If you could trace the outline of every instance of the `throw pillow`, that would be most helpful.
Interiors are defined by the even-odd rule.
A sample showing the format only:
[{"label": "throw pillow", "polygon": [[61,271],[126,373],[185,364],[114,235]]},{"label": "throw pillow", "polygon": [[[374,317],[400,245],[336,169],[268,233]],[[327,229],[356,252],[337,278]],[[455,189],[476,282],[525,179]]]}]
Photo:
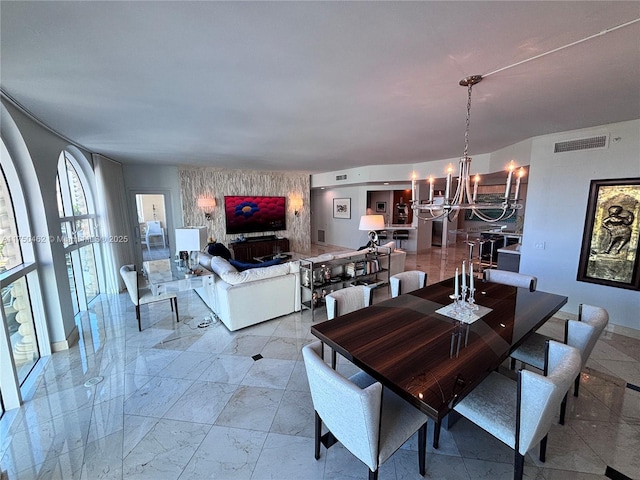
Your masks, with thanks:
[{"label": "throw pillow", "polygon": [[381,245],[381,246],[390,248],[391,252],[395,251],[396,244],[395,241],[391,241],[383,245]]},{"label": "throw pillow", "polygon": [[231,252],[227,248],[227,247],[222,244],[217,242],[213,242],[208,244],[207,252],[213,256],[218,256],[223,258],[227,260],[231,259]]},{"label": "throw pillow", "polygon": [[286,275],[290,273],[290,268],[288,263],[275,265],[265,268],[251,268],[241,272],[229,272],[222,275],[221,277],[223,281],[231,285],[237,285],[243,283],[247,283]]},{"label": "throw pillow", "polygon": [[231,272],[237,272],[237,269],[226,260],[221,257],[213,256],[215,257],[211,257],[211,261],[210,266],[211,266],[211,270],[219,276],[222,277],[223,274]]}]

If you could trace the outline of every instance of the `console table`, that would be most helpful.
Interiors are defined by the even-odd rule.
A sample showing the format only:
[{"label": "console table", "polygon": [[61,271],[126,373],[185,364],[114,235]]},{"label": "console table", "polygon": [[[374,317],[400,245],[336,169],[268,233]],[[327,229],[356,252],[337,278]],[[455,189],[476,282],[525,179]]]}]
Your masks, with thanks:
[{"label": "console table", "polygon": [[275,253],[288,252],[290,249],[289,239],[285,238],[262,239],[254,240],[248,238],[247,240],[240,242],[233,242],[229,244],[229,247],[235,260],[243,262],[251,262],[256,257],[261,257]]}]

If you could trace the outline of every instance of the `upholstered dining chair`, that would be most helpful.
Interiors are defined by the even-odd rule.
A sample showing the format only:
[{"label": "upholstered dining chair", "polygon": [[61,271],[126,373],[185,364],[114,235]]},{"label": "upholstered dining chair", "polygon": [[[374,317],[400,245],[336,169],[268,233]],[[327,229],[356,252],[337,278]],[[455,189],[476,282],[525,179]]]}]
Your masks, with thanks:
[{"label": "upholstered dining chair", "polygon": [[176,321],[179,322],[178,306],[176,293],[166,293],[158,295],[154,295],[149,288],[139,288],[139,280],[138,273],[135,269],[135,265],[123,265],[120,270],[120,274],[124,282],[130,297],[135,307],[136,315],[139,331],[141,331],[141,325],[140,306],[155,302],[166,300],[170,301],[172,311],[175,311],[176,317]]},{"label": "upholstered dining chair", "polygon": [[[325,300],[328,321],[340,316],[367,307],[372,304],[373,289],[363,285],[357,285],[332,292],[326,295]],[[335,368],[337,359],[335,350],[332,350],[332,367]]]},{"label": "upholstered dining chair", "polygon": [[379,467],[418,430],[418,447],[419,469],[421,475],[425,475],[426,442],[428,417],[413,406],[362,372],[348,379],[329,367],[321,357],[321,342],[317,341],[303,347],[302,352],[315,413],[315,458],[319,460],[323,441],[322,424],[326,426],[328,433],[324,436],[326,448],[338,441],[369,468],[369,480],[377,479]]},{"label": "upholstered dining chair", "polygon": [[548,341],[548,372],[546,376],[530,371],[520,370],[516,381],[493,371],[485,380],[454,406],[454,410],[509,446],[514,450],[514,480],[523,479],[524,457],[535,445],[540,444],[540,461],[545,462],[546,452],[547,436],[562,401],[573,380],[580,370],[580,353],[576,348],[554,341]]},{"label": "upholstered dining chair", "polygon": [[391,295],[393,297],[397,297],[398,295],[407,293],[425,287],[427,282],[427,275],[425,272],[417,270],[410,270],[412,271],[407,271],[396,274],[390,277]]},{"label": "upholstered dining chair", "polygon": [[[609,317],[608,312],[603,308],[582,303],[579,307],[578,321],[568,320],[565,324],[565,343],[578,349],[581,355],[581,371],[585,365],[594,347],[602,332],[608,323]],[[545,342],[551,338],[535,332],[519,347],[511,353],[511,368],[515,369],[515,361],[543,370],[545,365],[544,348]],[[578,398],[580,374],[578,374],[574,383],[574,396]],[[560,418],[560,423],[564,425],[564,408]]]},{"label": "upholstered dining chair", "polygon": [[536,290],[537,284],[537,277],[516,272],[494,269],[486,269],[483,274],[485,282],[486,281],[519,287],[528,288],[532,292]]}]

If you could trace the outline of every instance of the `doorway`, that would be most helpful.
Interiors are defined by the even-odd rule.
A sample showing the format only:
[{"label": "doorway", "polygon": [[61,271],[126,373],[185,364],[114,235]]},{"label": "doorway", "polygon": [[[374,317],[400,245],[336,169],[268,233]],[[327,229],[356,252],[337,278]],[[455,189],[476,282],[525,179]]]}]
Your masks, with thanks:
[{"label": "doorway", "polygon": [[156,260],[170,258],[169,240],[167,230],[166,199],[164,194],[135,194],[135,200],[137,220],[137,229],[139,233],[139,239],[140,253],[143,261]]}]

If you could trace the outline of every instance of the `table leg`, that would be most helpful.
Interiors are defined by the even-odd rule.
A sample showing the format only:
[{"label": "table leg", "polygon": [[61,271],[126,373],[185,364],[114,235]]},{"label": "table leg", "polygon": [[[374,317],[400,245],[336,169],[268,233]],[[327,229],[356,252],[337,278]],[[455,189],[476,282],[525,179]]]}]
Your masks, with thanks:
[{"label": "table leg", "polygon": [[438,420],[434,422],[434,427],[433,448],[438,450],[439,446],[439,441],[441,426],[441,420]]}]

